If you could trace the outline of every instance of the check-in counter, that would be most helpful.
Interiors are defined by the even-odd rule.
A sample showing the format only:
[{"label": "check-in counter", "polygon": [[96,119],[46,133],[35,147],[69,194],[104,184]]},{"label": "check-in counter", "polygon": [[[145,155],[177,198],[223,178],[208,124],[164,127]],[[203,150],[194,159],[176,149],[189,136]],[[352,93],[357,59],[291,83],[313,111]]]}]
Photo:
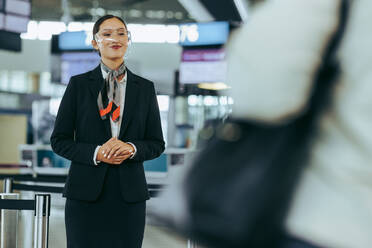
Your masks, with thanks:
[{"label": "check-in counter", "polygon": [[[58,155],[53,152],[50,145],[33,145],[19,145],[20,160],[20,164],[28,165],[18,172],[28,174],[31,172],[37,174],[60,175],[67,175],[70,165],[70,161]],[[193,150],[184,148],[167,148],[164,153],[157,158],[144,162],[145,175],[149,184],[167,184],[174,173],[175,173],[192,159],[194,152]]]}]

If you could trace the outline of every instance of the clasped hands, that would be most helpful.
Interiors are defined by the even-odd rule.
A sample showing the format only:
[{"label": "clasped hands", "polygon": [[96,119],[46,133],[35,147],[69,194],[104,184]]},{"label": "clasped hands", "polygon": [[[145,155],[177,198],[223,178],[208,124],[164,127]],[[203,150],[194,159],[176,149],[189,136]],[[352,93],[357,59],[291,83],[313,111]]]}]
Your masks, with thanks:
[{"label": "clasped hands", "polygon": [[110,164],[114,164],[116,165],[120,164],[124,161],[132,156],[134,152],[134,147],[130,144],[124,142],[120,140],[115,137],[113,137],[101,146],[98,151],[96,160]]}]

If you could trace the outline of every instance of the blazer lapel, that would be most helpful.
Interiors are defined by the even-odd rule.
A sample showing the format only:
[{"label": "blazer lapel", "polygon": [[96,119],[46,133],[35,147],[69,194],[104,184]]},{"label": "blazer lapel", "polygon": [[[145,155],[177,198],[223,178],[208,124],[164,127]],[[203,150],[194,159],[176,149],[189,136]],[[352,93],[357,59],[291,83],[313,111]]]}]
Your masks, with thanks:
[{"label": "blazer lapel", "polygon": [[124,109],[122,119],[119,136],[120,139],[123,136],[135,111],[138,97],[139,89],[138,83],[136,82],[135,77],[132,72],[127,69],[127,83],[126,87],[125,98]]},{"label": "blazer lapel", "polygon": [[[98,99],[98,95],[104,83],[104,80],[102,74],[100,65],[98,65],[95,69],[90,72],[90,76],[89,77],[91,82],[89,85],[90,90],[93,95],[94,99]],[[112,136],[111,131],[110,121],[108,118],[104,120],[102,120],[107,134],[110,138]],[[97,100],[94,103],[97,110],[98,118],[101,118],[99,112],[99,110]]]}]

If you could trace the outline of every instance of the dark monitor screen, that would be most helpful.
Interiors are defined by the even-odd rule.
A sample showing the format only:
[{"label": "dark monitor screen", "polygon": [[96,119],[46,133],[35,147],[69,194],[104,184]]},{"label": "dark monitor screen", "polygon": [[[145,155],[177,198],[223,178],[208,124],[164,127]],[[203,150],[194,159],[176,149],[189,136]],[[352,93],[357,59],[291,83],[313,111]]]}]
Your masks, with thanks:
[{"label": "dark monitor screen", "polygon": [[170,161],[171,159],[170,164],[172,166],[179,165],[183,165],[185,162],[185,154],[183,153],[178,153],[180,154],[175,153],[174,154],[170,154]]},{"label": "dark monitor screen", "polygon": [[56,154],[51,150],[46,150],[38,149],[37,152],[37,165],[38,167],[47,168],[67,168],[69,167],[71,162],[68,160]]},{"label": "dark monitor screen", "polygon": [[6,31],[1,31],[0,29],[0,49],[15,51],[21,51],[21,39],[20,34],[15,33]]},{"label": "dark monitor screen", "polygon": [[33,159],[33,150],[31,149],[25,149],[21,151],[21,161],[31,161],[32,163]]}]

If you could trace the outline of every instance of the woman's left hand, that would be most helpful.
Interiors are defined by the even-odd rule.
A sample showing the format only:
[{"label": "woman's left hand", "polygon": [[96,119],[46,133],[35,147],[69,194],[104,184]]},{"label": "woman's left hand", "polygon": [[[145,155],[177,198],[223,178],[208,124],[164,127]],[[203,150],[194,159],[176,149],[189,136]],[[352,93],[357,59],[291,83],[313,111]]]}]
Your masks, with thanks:
[{"label": "woman's left hand", "polygon": [[134,149],[134,147],[130,144],[124,142],[116,138],[113,138],[108,141],[108,142],[104,144],[105,148],[105,154],[107,159],[109,159],[117,157],[119,158],[120,156],[120,159],[125,158],[123,161],[133,155]]}]

